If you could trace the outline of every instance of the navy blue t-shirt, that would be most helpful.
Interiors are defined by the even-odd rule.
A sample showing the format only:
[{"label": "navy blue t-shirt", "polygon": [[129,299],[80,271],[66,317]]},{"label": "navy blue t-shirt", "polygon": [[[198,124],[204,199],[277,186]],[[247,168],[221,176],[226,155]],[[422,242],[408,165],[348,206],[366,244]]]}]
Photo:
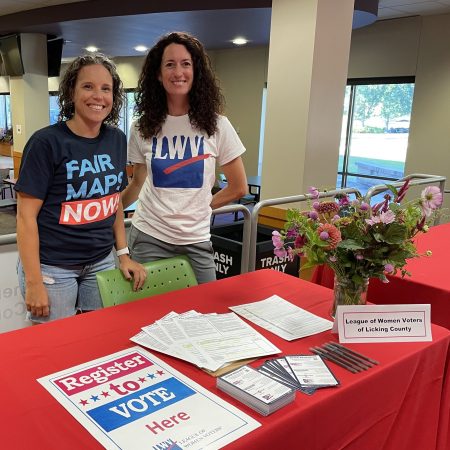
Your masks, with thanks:
[{"label": "navy blue t-shirt", "polygon": [[122,131],[103,124],[99,136],[95,138],[85,138],[74,135],[64,121],[37,131],[28,141],[23,153],[19,175],[15,188],[19,192],[25,193],[44,201],[37,218],[40,248],[40,262],[49,265],[73,265],[93,263],[107,257],[114,243],[113,226],[121,192],[127,186],[127,178],[125,174],[126,158],[126,137]]}]

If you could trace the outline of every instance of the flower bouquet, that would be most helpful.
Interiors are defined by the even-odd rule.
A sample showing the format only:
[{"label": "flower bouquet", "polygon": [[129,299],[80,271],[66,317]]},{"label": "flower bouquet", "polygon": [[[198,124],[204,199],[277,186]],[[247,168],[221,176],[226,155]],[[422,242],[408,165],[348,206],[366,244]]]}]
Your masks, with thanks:
[{"label": "flower bouquet", "polygon": [[419,198],[402,203],[409,186],[409,178],[400,189],[388,184],[384,200],[372,206],[359,198],[350,202],[348,195],[339,195],[330,201],[319,201],[319,191],[315,188],[309,188],[310,199],[309,210],[303,211],[294,208],[287,211],[287,221],[283,231],[273,231],[272,239],[276,256],[293,258],[298,255],[306,258],[303,269],[325,263],[335,272],[335,302],[332,312],[333,317],[338,304],[364,304],[369,278],[376,277],[387,283],[386,274],[393,274],[400,270],[402,276],[411,275],[405,268],[408,258],[419,257],[413,238],[419,233],[427,231],[429,224],[434,218],[443,200],[441,190],[435,186],[426,187]]}]

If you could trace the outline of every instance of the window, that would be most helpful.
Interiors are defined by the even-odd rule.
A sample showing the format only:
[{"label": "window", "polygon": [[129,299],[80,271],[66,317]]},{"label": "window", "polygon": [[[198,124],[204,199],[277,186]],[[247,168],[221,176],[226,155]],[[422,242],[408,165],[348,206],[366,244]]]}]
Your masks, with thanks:
[{"label": "window", "polygon": [[56,92],[50,92],[49,103],[49,121],[50,125],[51,125],[55,124],[58,120],[59,112],[58,93]]},{"label": "window", "polygon": [[2,130],[6,130],[12,127],[11,121],[10,104],[10,95],[8,94],[0,94],[0,129]]},{"label": "window", "polygon": [[346,187],[355,187],[364,195],[371,186],[397,180],[404,176],[404,170],[408,141],[411,112],[414,89],[414,79],[410,77],[401,79],[361,80],[351,80],[346,88],[342,131],[340,144],[337,183],[337,188]]},{"label": "window", "polygon": [[135,90],[126,90],[126,97],[120,115],[119,127],[128,137],[130,128],[135,116],[134,114],[135,102]]}]

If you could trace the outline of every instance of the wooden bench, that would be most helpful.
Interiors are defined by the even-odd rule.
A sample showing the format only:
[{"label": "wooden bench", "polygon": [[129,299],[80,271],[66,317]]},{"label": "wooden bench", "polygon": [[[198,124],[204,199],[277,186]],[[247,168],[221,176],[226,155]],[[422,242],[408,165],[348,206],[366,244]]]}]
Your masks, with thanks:
[{"label": "wooden bench", "polygon": [[10,199],[6,199],[0,200],[0,208],[14,207],[14,210],[17,211],[17,201],[16,199],[8,198]]}]

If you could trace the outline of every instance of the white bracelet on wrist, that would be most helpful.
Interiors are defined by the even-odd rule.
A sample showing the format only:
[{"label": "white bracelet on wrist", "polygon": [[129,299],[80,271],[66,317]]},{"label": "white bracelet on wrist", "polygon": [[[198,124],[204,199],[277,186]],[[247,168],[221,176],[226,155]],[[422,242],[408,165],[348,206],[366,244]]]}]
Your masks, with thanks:
[{"label": "white bracelet on wrist", "polygon": [[117,257],[127,254],[129,255],[130,253],[129,248],[127,247],[120,249],[116,251],[116,253]]}]

